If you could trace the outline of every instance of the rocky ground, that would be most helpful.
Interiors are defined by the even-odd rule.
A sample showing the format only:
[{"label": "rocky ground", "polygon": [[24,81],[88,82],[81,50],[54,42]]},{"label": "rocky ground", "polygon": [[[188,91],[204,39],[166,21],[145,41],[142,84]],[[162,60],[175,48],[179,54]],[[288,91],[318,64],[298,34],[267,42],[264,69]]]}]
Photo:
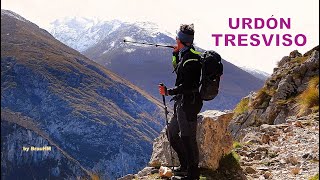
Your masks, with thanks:
[{"label": "rocky ground", "polygon": [[[298,117],[292,116],[287,118],[285,123],[276,125],[269,125],[265,124],[258,127],[251,127],[242,130],[245,135],[243,139],[238,143],[234,143],[235,148],[234,151],[240,156],[239,167],[235,167],[238,165],[234,161],[230,163],[230,159],[226,161],[223,158],[220,163],[219,169],[213,172],[207,172],[203,169],[200,180],[246,180],[261,180],[265,179],[282,180],[308,180],[318,174],[319,174],[319,114],[313,114],[308,116]],[[157,169],[153,167],[147,167],[135,175],[129,175],[122,179],[126,180],[137,179],[148,180],[167,179],[160,177]],[[315,180],[320,178],[315,178]]]},{"label": "rocky ground", "polygon": [[[213,111],[202,114],[199,119],[199,126],[197,137],[200,153],[200,167],[208,169],[206,170],[202,169],[201,174],[201,180],[249,180],[253,179],[257,180],[264,179],[286,180],[295,179],[315,180],[319,178],[319,73],[319,45],[303,55],[296,50],[292,51],[289,55],[282,58],[279,62],[273,73],[266,81],[263,87],[259,90],[242,99],[233,111],[229,115],[233,114],[231,119],[220,113]],[[148,167],[134,175],[127,176],[128,179],[159,179],[156,167],[170,164],[168,141],[166,141],[165,134],[161,134],[155,141],[153,148],[153,154],[149,164],[152,168]]]},{"label": "rocky ground", "polygon": [[[319,114],[312,114],[307,116],[299,117],[292,116],[287,118],[285,123],[276,125],[269,125],[265,124],[259,127],[252,127],[241,130],[245,135],[243,139],[238,143],[234,143],[234,151],[240,156],[239,167],[234,167],[238,165],[233,161],[222,159],[219,167],[216,171],[210,172],[202,171],[201,180],[235,180],[237,179],[242,180],[246,179],[251,180],[261,180],[265,179],[284,180],[282,179],[289,180],[293,179],[298,180],[307,180],[319,173]],[[128,175],[121,180],[139,179],[150,180],[162,179],[160,177],[157,169],[153,167],[147,167],[134,175]]]},{"label": "rocky ground", "polygon": [[[206,111],[198,115],[198,122],[197,139],[200,153],[199,160],[200,161],[199,165],[201,168],[202,180],[213,180],[217,179],[221,180],[226,179],[239,179],[236,177],[243,177],[243,173],[239,164],[231,152],[232,150],[232,138],[227,129],[229,123],[232,118],[232,113],[212,110],[210,111]],[[149,163],[149,167],[146,167],[135,175],[131,174],[121,178],[121,180],[144,179],[146,180],[161,179],[159,175],[159,166],[172,166],[170,155],[169,143],[166,137],[165,131],[162,131],[158,138],[155,139],[153,147],[153,152]],[[174,165],[176,166],[180,165],[174,152],[173,156],[174,158]]]},{"label": "rocky ground", "polygon": [[263,125],[259,127],[253,127],[242,130],[246,134],[235,150],[240,156],[240,164],[248,179],[307,179],[319,173],[319,114],[313,114],[311,115],[298,118],[293,116],[286,119],[286,123],[275,125]]}]

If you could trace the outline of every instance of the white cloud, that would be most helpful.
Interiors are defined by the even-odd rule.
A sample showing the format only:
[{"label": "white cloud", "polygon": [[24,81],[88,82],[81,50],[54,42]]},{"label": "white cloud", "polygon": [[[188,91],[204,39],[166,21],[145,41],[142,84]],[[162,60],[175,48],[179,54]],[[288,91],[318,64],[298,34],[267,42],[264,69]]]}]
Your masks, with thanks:
[{"label": "white cloud", "polygon": [[[49,0],[1,0],[1,8],[12,10],[43,28],[48,28],[50,24],[53,20],[69,16],[97,17],[103,19],[117,19],[130,22],[137,21],[152,21],[157,23],[170,32],[174,33],[181,23],[194,23],[196,32],[195,38],[198,45],[206,49],[213,49],[219,52],[224,58],[237,65],[251,67],[271,73],[276,64],[284,55],[288,55],[290,51],[297,49],[303,53],[319,44],[319,0],[308,0],[304,1],[294,0],[270,0],[266,1],[248,0],[232,0],[214,1],[208,0],[204,1],[184,0],[162,0],[160,1],[152,0],[57,0],[53,1]],[[237,34],[241,32],[252,34],[256,30],[230,30],[228,26],[228,18],[245,17],[253,18],[258,17],[267,19],[273,15],[277,18],[291,18],[292,29],[286,31],[291,34],[304,33],[308,39],[307,45],[300,47],[295,46],[287,47],[227,47],[221,46],[215,47],[211,34],[216,33],[232,33]],[[262,30],[257,33],[264,33],[268,34],[277,32],[273,30]]]}]

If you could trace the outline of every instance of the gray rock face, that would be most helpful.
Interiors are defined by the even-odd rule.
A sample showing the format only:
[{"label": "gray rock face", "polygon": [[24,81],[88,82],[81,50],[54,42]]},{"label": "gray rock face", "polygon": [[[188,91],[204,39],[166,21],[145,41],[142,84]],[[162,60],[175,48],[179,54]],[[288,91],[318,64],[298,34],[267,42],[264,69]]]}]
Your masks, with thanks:
[{"label": "gray rock face", "polygon": [[303,55],[297,51],[299,50],[295,50],[291,52],[290,53],[289,57],[292,58],[300,57]]},{"label": "gray rock face", "polygon": [[[279,61],[278,66],[281,67],[282,66],[291,60],[292,59],[288,56],[285,56]],[[275,71],[277,70],[279,69],[275,69]]]},{"label": "gray rock face", "polygon": [[[9,115],[2,111],[1,114],[1,135],[2,139],[1,152],[1,168],[7,171],[2,171],[1,176],[10,179],[16,179],[21,174],[28,174],[33,176],[24,176],[23,179],[45,179],[49,173],[52,178],[75,179],[78,177],[88,178],[90,177],[86,169],[85,169],[67,155],[56,146],[50,143],[42,133],[40,136],[40,130],[35,130],[27,123],[25,119],[19,122],[16,120],[20,118],[12,113]],[[37,148],[43,148],[41,149],[35,149]]]},{"label": "gray rock face", "polygon": [[[232,146],[232,139],[231,135],[227,130],[232,114],[228,114],[223,112],[217,111],[206,111],[198,115],[198,121],[197,140],[200,154],[199,161],[200,161],[199,166],[205,168],[213,170],[217,169],[219,164],[220,159],[225,155],[231,152]],[[169,143],[166,137],[165,131],[163,130],[160,135],[160,136],[155,139],[153,146],[153,152],[149,164],[150,166],[157,167],[162,166],[160,165],[168,166],[172,165],[170,156]],[[176,166],[179,164],[178,159],[174,152],[174,165]]]},{"label": "gray rock face", "polygon": [[289,74],[279,82],[278,88],[276,89],[276,93],[273,98],[273,100],[283,100],[288,98],[286,97],[289,97],[294,93],[296,88],[295,88],[292,75]]}]

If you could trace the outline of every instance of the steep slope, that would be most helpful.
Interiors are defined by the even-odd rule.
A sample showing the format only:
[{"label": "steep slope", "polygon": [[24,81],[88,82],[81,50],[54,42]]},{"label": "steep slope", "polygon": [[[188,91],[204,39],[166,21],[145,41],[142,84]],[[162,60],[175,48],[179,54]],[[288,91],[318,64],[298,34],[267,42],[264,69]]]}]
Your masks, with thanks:
[{"label": "steep slope", "polygon": [[250,126],[258,126],[262,124],[279,124],[284,123],[287,117],[292,116],[299,116],[319,112],[319,45],[303,55],[296,50],[291,52],[289,56],[283,57],[278,63],[278,67],[274,68],[274,72],[266,81],[263,87],[258,91],[242,99],[235,109],[235,117],[231,127],[232,132],[235,137],[238,137],[240,130]]},{"label": "steep slope", "polygon": [[[42,174],[33,173],[33,178],[54,177],[60,177],[67,176],[73,179],[92,172],[99,174],[104,179],[113,179],[122,175],[134,172],[147,164],[152,151],[152,142],[163,127],[164,122],[160,103],[143,91],[72,49],[61,43],[46,31],[41,29],[36,25],[11,11],[1,10],[1,110],[7,112],[1,115],[1,129],[6,131],[1,134],[2,144],[2,160],[1,170],[3,179],[11,177],[32,179],[29,170],[35,171],[40,164],[49,166],[48,173]],[[22,146],[42,146],[47,144],[53,148],[50,152],[22,152]],[[15,118],[8,118],[9,113]],[[22,168],[21,172],[16,170]]]},{"label": "steep slope", "polygon": [[240,163],[248,179],[318,179],[319,173],[319,86],[319,46],[315,47],[303,55],[296,50],[292,51],[288,56],[284,56],[279,62],[272,75],[266,81],[264,85],[260,90],[245,97],[240,101],[234,110],[234,117],[230,124],[229,128],[237,144],[236,151],[240,156]]},{"label": "steep slope", "polygon": [[[46,134],[42,130],[38,129],[36,124],[34,124],[32,120],[27,117],[22,116],[20,113],[14,113],[7,109],[1,109],[1,135],[2,139],[1,172],[2,172],[1,177],[4,179],[16,179],[22,177],[26,179],[24,176],[43,179],[48,178],[48,176],[64,178],[72,177],[74,178],[79,177],[88,178],[91,176],[91,172],[86,169],[76,160],[63,150]],[[31,152],[31,147],[50,147],[50,150],[43,151],[43,153],[35,152]],[[21,148],[20,145],[24,145]]]},{"label": "steep slope", "polygon": [[[154,24],[149,22],[131,23],[119,23],[119,21],[112,21],[110,22],[104,22],[104,26],[108,26],[108,29],[102,26],[103,22],[100,22],[95,25],[86,24],[91,27],[87,29],[86,34],[89,34],[90,38],[101,37],[89,45],[87,49],[81,50],[82,53],[102,65],[133,83],[146,91],[155,97],[160,98],[157,88],[158,82],[163,82],[169,86],[173,86],[176,75],[172,73],[171,56],[172,53],[170,49],[134,45],[122,43],[124,38],[129,37],[135,40],[145,42],[167,44],[175,44],[174,36],[161,29]],[[217,109],[221,110],[228,109],[233,109],[237,102],[251,91],[257,90],[263,85],[263,81],[257,78],[228,62],[223,60],[225,71],[221,84],[221,92],[216,99],[210,102],[206,102],[203,110],[210,109]],[[50,31],[56,38],[77,50],[77,46],[70,42],[74,40],[79,44],[89,37],[78,34],[76,39],[71,37],[69,32],[78,32],[77,27],[70,24],[81,23],[75,19],[71,19],[52,24],[53,26]],[[115,28],[109,28],[111,24]],[[90,32],[96,32],[95,36]],[[198,51],[204,51],[200,49]]]}]

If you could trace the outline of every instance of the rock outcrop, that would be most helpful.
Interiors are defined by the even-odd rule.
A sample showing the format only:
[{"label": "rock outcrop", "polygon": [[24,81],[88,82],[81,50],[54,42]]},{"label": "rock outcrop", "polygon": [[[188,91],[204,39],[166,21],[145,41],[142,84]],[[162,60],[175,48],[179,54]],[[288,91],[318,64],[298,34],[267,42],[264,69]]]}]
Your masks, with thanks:
[{"label": "rock outcrop", "polygon": [[[284,123],[286,118],[290,116],[297,115],[299,110],[296,100],[299,95],[306,90],[310,80],[315,77],[319,77],[319,46],[318,46],[303,55],[296,50],[290,53],[290,55],[282,58],[279,62],[277,68],[274,68],[273,74],[266,81],[262,89],[255,93],[253,93],[249,96],[245,97],[242,101],[247,101],[246,107],[241,113],[237,113],[237,116],[231,121],[230,130],[234,138],[238,139],[240,130],[252,126],[258,126],[262,124],[279,124]],[[307,115],[316,111],[311,109],[306,109],[301,115]]]},{"label": "rock outcrop", "polygon": [[[232,149],[232,139],[231,135],[227,130],[228,126],[233,114],[217,111],[206,111],[198,115],[198,123],[197,138],[200,155],[199,160],[200,161],[199,165],[200,167],[215,170],[218,168],[220,159],[225,155],[229,153]],[[164,129],[158,138],[155,139],[153,146],[153,151],[149,165],[153,167],[160,167],[161,165],[170,166],[172,165],[170,155],[169,143],[166,135]],[[174,165],[178,167],[179,163],[176,154],[174,154]]]},{"label": "rock outcrop", "polygon": [[229,127],[234,139],[240,143],[235,150],[240,156],[240,164],[248,179],[307,179],[318,176],[319,168],[319,67],[319,45],[303,55],[296,50],[281,59],[270,78],[265,83],[262,89],[243,98],[234,111],[235,115],[232,120]]}]

